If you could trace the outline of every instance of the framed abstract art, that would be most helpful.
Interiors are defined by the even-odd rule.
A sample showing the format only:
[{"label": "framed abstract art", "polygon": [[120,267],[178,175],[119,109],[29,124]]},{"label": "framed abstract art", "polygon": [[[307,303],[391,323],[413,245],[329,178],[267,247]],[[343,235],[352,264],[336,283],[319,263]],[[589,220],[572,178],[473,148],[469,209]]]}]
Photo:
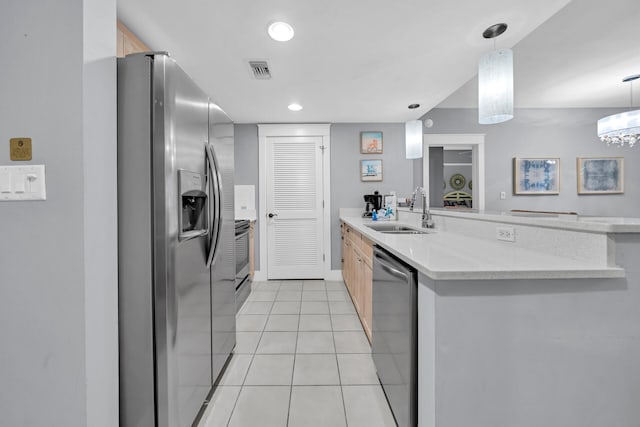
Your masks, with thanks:
[{"label": "framed abstract art", "polygon": [[560,190],[560,158],[513,158],[513,179],[514,189],[513,191],[515,195],[550,195],[559,194]]},{"label": "framed abstract art", "polygon": [[577,157],[578,194],[620,194],[624,192],[624,157]]}]

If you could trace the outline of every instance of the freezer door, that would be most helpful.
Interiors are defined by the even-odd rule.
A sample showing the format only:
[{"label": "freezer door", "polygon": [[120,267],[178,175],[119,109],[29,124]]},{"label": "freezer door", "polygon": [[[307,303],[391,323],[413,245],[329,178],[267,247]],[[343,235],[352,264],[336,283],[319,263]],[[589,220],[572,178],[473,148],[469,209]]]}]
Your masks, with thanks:
[{"label": "freezer door", "polygon": [[[155,289],[156,397],[157,425],[161,427],[187,427],[192,425],[212,386],[211,363],[211,296],[210,273],[206,260],[209,240],[207,212],[194,213],[189,221],[184,219],[191,209],[206,209],[206,172],[205,149],[208,142],[208,97],[171,58],[165,55],[155,55],[153,64],[152,98],[153,108],[152,168],[153,178],[153,237]],[[189,177],[192,188],[185,194],[184,177]],[[191,206],[184,207],[185,196]]]}]

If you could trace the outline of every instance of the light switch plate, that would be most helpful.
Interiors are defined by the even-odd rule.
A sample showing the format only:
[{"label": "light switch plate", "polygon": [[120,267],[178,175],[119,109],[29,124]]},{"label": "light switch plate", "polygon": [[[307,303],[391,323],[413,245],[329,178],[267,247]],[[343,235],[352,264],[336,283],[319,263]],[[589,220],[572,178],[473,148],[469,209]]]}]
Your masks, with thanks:
[{"label": "light switch plate", "polygon": [[24,165],[22,166],[0,166],[0,201],[21,201],[46,200],[45,165]]}]

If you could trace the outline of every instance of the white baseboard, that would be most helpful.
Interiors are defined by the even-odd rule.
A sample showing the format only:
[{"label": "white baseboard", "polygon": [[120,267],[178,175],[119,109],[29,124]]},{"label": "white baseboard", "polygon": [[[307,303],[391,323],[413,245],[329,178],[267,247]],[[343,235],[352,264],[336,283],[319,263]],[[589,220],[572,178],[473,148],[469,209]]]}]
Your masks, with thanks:
[{"label": "white baseboard", "polygon": [[[342,281],[343,279],[342,274],[342,270],[331,270],[328,274],[327,273],[323,279],[331,281]],[[253,281],[256,282],[266,281],[268,280],[266,272],[259,271],[255,271],[254,274]]]},{"label": "white baseboard", "polygon": [[266,281],[268,280],[266,274],[266,272],[264,273],[260,271],[254,271],[253,281],[256,282],[262,281]]},{"label": "white baseboard", "polygon": [[342,281],[343,279],[342,274],[342,270],[332,270],[325,276],[325,280],[334,281]]}]

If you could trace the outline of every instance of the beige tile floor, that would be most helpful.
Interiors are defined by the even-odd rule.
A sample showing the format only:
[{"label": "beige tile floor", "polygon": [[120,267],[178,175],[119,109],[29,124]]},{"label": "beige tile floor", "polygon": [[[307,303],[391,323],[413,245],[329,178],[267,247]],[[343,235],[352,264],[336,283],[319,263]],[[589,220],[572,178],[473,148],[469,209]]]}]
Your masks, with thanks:
[{"label": "beige tile floor", "polygon": [[252,283],[252,292],[237,317],[237,342],[234,354],[198,427],[392,427],[396,425],[378,380],[370,353],[370,347],[343,282],[286,280]]}]

